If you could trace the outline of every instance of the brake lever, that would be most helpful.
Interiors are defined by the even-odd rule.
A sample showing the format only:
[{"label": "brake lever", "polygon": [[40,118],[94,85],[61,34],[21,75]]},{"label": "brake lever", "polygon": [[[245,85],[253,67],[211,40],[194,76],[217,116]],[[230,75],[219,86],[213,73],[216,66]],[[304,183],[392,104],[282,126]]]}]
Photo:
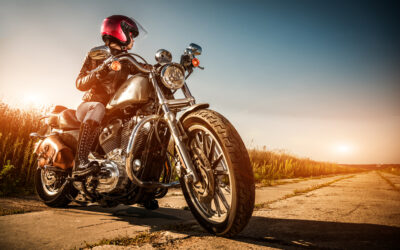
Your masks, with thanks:
[{"label": "brake lever", "polygon": [[201,66],[198,66],[196,67],[202,70],[206,69],[205,68]]}]

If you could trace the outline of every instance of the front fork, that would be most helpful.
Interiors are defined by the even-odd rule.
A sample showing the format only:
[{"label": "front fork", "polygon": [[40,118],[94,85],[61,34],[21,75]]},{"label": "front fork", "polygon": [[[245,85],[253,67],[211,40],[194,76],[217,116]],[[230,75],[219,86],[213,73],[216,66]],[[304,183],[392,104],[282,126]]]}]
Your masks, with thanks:
[{"label": "front fork", "polygon": [[[166,100],[156,80],[153,72],[149,75],[154,88],[158,98],[160,104],[164,113],[164,119],[168,125],[172,136],[174,140],[177,151],[181,162],[187,173],[184,178],[188,181],[196,184],[199,180],[198,176],[196,172],[192,161],[185,144],[183,141],[183,137],[181,133],[178,128],[178,122],[174,113],[170,111]],[[184,93],[187,98],[188,102],[192,105],[194,104],[194,99],[191,95],[188,89],[185,84]]]}]

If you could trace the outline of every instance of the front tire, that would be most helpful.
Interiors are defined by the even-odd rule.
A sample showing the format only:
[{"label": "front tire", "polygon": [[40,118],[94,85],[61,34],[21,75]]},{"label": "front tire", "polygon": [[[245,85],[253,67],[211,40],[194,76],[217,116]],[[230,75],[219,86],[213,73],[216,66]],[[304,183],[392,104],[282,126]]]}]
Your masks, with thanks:
[{"label": "front tire", "polygon": [[202,227],[211,233],[221,236],[232,237],[242,231],[250,219],[254,208],[255,191],[254,178],[247,150],[240,136],[236,130],[228,120],[220,114],[212,110],[204,109],[193,112],[183,120],[182,124],[189,138],[189,148],[191,156],[200,179],[199,183],[195,184],[187,183],[182,177],[180,180],[184,196],[192,213]]},{"label": "front tire", "polygon": [[66,179],[58,173],[51,171],[47,171],[39,167],[35,170],[34,183],[35,190],[38,196],[47,206],[52,207],[66,207],[71,201],[70,197],[75,198],[79,192],[69,183],[65,183]]}]

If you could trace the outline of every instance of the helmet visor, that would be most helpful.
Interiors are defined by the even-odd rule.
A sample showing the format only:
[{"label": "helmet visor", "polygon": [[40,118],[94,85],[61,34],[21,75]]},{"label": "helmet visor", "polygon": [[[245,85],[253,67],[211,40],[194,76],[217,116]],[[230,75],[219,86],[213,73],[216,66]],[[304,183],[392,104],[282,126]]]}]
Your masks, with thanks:
[{"label": "helmet visor", "polygon": [[129,17],[136,23],[138,30],[139,34],[135,37],[132,39],[136,41],[142,40],[146,38],[148,33],[147,31],[139,21],[132,17]]}]

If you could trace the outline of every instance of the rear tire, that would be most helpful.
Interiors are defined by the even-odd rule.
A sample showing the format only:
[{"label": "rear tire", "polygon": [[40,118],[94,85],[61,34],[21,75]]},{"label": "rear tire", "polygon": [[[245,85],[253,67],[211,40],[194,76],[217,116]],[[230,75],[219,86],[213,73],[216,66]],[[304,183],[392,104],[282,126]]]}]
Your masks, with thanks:
[{"label": "rear tire", "polygon": [[[250,220],[254,208],[255,190],[254,178],[247,150],[239,134],[230,122],[220,114],[212,110],[204,109],[193,112],[183,120],[182,124],[189,138],[190,153],[195,164],[196,169],[200,178],[202,179],[202,183],[195,185],[185,182],[184,178],[180,178],[183,194],[192,213],[202,227],[211,233],[221,236],[232,237],[241,232]],[[191,142],[199,139],[194,139],[199,133],[203,133],[202,139],[195,143],[193,147]],[[223,155],[222,160],[217,157],[211,152],[214,147],[216,154]],[[212,191],[205,195],[205,190],[208,185]],[[198,167],[199,163],[209,162],[202,167]],[[201,141],[203,141],[203,146],[199,146]],[[203,153],[198,151],[203,147]],[[223,191],[226,193],[228,198],[224,196]],[[232,202],[226,206],[228,200]],[[222,194],[225,198],[221,199]],[[203,167],[206,165],[210,167]]]},{"label": "rear tire", "polygon": [[43,182],[44,169],[38,167],[35,172],[34,180],[34,184],[35,190],[38,196],[47,206],[52,207],[65,207],[72,201],[68,197],[76,198],[78,191],[70,184],[65,184],[65,178],[63,184],[59,185],[59,189],[55,189],[50,191]]}]

